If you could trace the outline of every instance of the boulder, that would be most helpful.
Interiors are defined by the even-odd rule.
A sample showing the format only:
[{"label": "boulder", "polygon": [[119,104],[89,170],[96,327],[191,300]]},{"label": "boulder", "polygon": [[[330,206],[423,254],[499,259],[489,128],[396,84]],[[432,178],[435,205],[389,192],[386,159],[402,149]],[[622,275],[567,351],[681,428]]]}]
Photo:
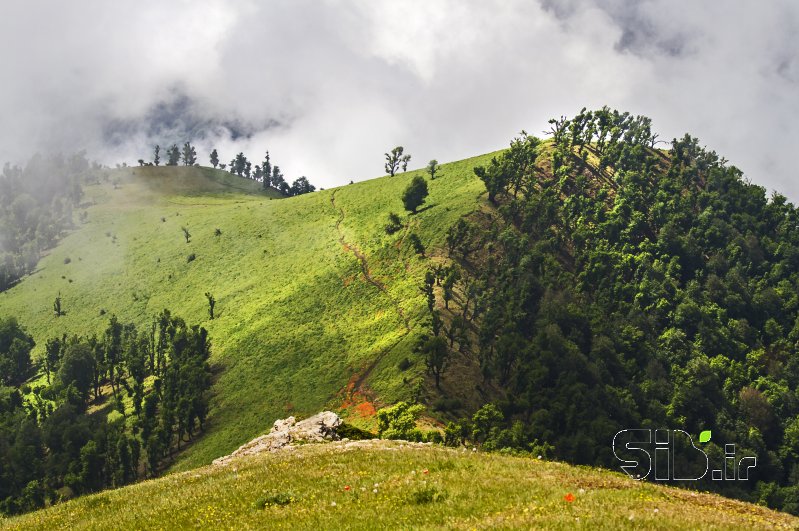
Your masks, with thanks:
[{"label": "boulder", "polygon": [[231,454],[214,460],[213,465],[225,465],[237,457],[275,451],[282,449],[292,448],[296,443],[316,443],[340,439],[335,431],[342,423],[341,418],[333,412],[325,411],[298,422],[293,416],[275,421],[270,433],[258,437],[243,445]]}]

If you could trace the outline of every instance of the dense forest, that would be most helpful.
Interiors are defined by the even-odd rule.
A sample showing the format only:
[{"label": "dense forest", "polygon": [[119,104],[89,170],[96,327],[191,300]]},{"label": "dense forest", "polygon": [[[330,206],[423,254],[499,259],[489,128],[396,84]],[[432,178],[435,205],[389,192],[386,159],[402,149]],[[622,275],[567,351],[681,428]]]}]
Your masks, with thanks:
[{"label": "dense forest", "polygon": [[766,196],[764,188],[747,183],[741,172],[688,135],[671,143],[671,150],[660,149],[649,119],[605,109],[551,121],[551,141],[544,142],[523,132],[502,155],[474,171],[486,185],[491,206],[457,222],[446,235],[452,266],[432,270],[422,289],[429,295],[433,335],[420,341],[420,349],[437,381],[458,351],[479,361],[485,386],[495,386],[503,398],[481,409],[481,417],[450,424],[447,438],[471,437],[497,448],[521,448],[547,443],[555,457],[573,462],[619,469],[610,445],[616,431],[629,428],[671,428],[693,433],[712,429],[713,440],[703,447],[712,459],[723,455],[724,443],[735,443],[738,454],[758,457],[749,481],[715,482],[707,480],[691,485],[757,501],[799,515],[799,357],[799,211],[781,195]]},{"label": "dense forest", "polygon": [[69,157],[55,155],[47,157],[36,154],[23,168],[6,163],[0,176],[0,291],[5,290],[27,273],[33,271],[43,251],[53,247],[64,231],[73,226],[73,208],[79,205],[83,194],[81,182],[99,167],[95,164],[90,164],[82,152]]},{"label": "dense forest", "polygon": [[30,352],[35,342],[13,318],[0,321],[0,446],[0,513],[13,514],[31,510],[80,494],[123,485],[137,479],[156,475],[164,460],[203,430],[208,407],[211,376],[208,361],[211,346],[205,329],[189,325],[166,310],[154,318],[150,327],[142,330],[111,317],[101,337],[57,337],[46,340],[43,364],[48,384],[32,386],[22,384],[32,373]]}]

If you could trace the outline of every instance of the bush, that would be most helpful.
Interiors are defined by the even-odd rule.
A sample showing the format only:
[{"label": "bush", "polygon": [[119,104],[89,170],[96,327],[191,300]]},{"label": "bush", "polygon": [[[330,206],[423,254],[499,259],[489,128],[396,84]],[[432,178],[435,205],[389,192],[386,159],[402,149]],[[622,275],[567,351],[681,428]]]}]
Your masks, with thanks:
[{"label": "bush", "polygon": [[412,504],[423,505],[444,501],[448,496],[447,492],[434,486],[428,486],[416,490],[409,495],[408,502]]},{"label": "bush", "polygon": [[409,358],[405,357],[403,360],[398,363],[398,369],[403,372],[409,369],[413,364]]},{"label": "bush", "polygon": [[196,258],[196,254],[194,253],[192,253],[187,256],[187,262],[191,262],[195,260]]},{"label": "bush", "polygon": [[296,501],[296,497],[290,493],[273,492],[267,495],[260,497],[252,504],[254,509],[263,509],[269,506],[285,506]]},{"label": "bush", "polygon": [[71,259],[70,257],[66,257],[65,259],[64,257],[63,263],[66,265],[71,263]]},{"label": "bush", "polygon": [[418,404],[412,405],[405,402],[399,402],[393,406],[381,409],[377,412],[378,424],[378,435],[383,438],[390,439],[396,439],[421,440],[421,432],[415,427],[416,421],[425,407]]}]

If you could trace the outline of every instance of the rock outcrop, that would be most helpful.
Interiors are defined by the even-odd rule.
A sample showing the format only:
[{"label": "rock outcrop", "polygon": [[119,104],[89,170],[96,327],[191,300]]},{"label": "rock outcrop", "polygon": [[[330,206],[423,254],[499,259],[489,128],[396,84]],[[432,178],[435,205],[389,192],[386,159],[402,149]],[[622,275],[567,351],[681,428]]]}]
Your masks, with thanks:
[{"label": "rock outcrop", "polygon": [[270,433],[261,436],[243,445],[231,454],[212,461],[214,465],[225,465],[237,457],[291,448],[297,444],[322,442],[339,440],[336,430],[342,423],[341,418],[333,412],[325,411],[298,422],[293,416],[275,421]]}]

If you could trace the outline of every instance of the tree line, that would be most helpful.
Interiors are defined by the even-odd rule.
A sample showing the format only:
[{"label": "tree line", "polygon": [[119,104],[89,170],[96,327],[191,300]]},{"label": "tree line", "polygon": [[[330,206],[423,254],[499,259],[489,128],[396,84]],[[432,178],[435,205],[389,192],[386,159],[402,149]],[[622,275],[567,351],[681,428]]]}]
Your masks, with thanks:
[{"label": "tree line", "polygon": [[[228,164],[221,163],[217,149],[213,149],[209,156],[209,161],[212,167],[226,170],[235,175],[262,183],[263,190],[274,189],[286,196],[294,196],[314,192],[317,188],[310,183],[307,177],[301,176],[290,184],[286,180],[279,166],[272,163],[269,151],[265,153],[264,160],[259,164],[254,165],[241,151]],[[198,164],[196,148],[189,142],[185,142],[181,149],[175,143],[166,150],[166,160],[165,165],[170,166],[184,165],[191,166]],[[150,165],[159,166],[161,162],[161,146],[157,144],[154,148],[152,162],[145,162],[143,158],[138,161],[140,166]]]},{"label": "tree line", "polygon": [[123,485],[141,478],[156,476],[162,465],[175,451],[205,429],[211,379],[209,360],[211,346],[206,330],[181,319],[164,310],[142,329],[111,316],[103,334],[89,337],[69,336],[53,337],[46,341],[42,363],[48,384],[32,387],[22,385],[32,371],[30,352],[35,342],[14,319],[0,320],[0,434],[0,513],[14,514],[35,509],[77,495]]},{"label": "tree line", "polygon": [[[429,300],[431,333],[419,340],[419,349],[437,383],[446,377],[452,356],[470,356],[480,364],[485,387],[499,390],[489,417],[494,436],[485,435],[493,446],[527,449],[541,441],[557,459],[618,469],[610,444],[617,430],[642,427],[682,429],[693,434],[712,429],[713,440],[703,447],[714,460],[723,458],[723,443],[735,444],[739,456],[756,455],[758,464],[747,482],[702,481],[691,487],[715,490],[799,515],[799,405],[795,391],[799,383],[799,211],[781,195],[766,196],[764,188],[748,183],[738,169],[688,135],[672,141],[669,150],[660,149],[649,119],[604,108],[550,121],[551,141],[545,142],[523,132],[505,152],[474,172],[485,184],[492,210],[459,220],[445,235],[451,263],[430,272],[422,287]],[[474,421],[467,419],[448,428],[450,439],[467,438]]]}]

